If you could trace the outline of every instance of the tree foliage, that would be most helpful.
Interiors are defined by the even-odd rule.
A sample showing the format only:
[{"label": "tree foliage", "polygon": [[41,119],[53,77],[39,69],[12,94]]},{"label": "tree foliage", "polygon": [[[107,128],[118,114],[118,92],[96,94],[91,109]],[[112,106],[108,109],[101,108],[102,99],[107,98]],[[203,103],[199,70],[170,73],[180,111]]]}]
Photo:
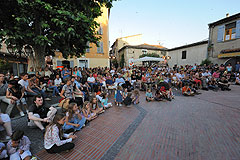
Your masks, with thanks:
[{"label": "tree foliage", "polygon": [[139,56],[139,58],[148,57],[155,57],[159,58],[160,56],[156,53],[146,53],[148,54],[143,54]]},{"label": "tree foliage", "polygon": [[207,66],[210,65],[212,63],[209,59],[205,59],[204,61],[203,59],[200,65],[203,66],[205,63]]},{"label": "tree foliage", "polygon": [[15,49],[22,50],[23,46],[27,44],[31,45],[33,47],[37,57],[42,57],[46,55],[53,54],[56,49],[62,52],[64,57],[73,56],[79,56],[84,53],[88,42],[97,44],[97,43],[101,37],[95,35],[97,34],[96,30],[100,25],[95,21],[97,17],[102,16],[101,7],[105,6],[109,8],[112,6],[112,0],[0,0],[0,37],[1,43],[4,42],[8,45],[14,45]]}]

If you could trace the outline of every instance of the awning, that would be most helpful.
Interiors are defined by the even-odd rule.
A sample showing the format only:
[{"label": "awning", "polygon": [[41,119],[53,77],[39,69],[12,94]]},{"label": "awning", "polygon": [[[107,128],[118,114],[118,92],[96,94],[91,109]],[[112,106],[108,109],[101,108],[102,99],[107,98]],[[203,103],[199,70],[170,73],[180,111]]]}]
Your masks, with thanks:
[{"label": "awning", "polygon": [[235,52],[231,53],[223,53],[218,55],[218,58],[227,58],[236,57],[240,56],[240,52]]},{"label": "awning", "polygon": [[164,61],[164,59],[163,58],[151,57],[142,57],[144,58],[136,59],[132,62],[141,62],[152,61],[156,61],[161,62],[159,61]]}]

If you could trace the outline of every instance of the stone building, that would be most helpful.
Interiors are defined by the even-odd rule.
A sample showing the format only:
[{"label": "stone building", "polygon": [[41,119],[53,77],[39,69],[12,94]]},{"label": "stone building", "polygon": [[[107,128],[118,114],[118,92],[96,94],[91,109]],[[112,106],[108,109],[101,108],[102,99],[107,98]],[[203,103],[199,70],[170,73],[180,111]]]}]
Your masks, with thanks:
[{"label": "stone building", "polygon": [[209,36],[208,55],[210,60],[214,63],[222,64],[223,63],[230,63],[234,66],[237,61],[240,61],[240,13],[234,15],[230,16],[229,17],[227,13],[227,17],[217,21],[209,24]]},{"label": "stone building", "polygon": [[171,57],[168,61],[168,65],[171,67],[173,67],[175,65],[183,65],[183,66],[187,64],[190,65],[198,64],[199,65],[202,61],[203,60],[207,59],[207,51],[208,41],[206,40],[207,41],[202,41],[186,45],[170,49],[168,49],[167,54],[167,55]]}]

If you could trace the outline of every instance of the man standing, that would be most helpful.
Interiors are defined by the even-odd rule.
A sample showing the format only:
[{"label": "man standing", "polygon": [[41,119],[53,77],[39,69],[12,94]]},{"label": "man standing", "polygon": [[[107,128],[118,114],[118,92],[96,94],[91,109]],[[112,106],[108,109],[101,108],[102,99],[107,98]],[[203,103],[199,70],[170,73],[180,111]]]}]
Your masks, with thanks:
[{"label": "man standing", "polygon": [[49,107],[47,106],[43,103],[43,99],[41,95],[38,95],[34,97],[34,103],[29,109],[28,118],[30,119],[30,123],[29,121],[28,126],[36,126],[41,129],[42,132],[45,132],[45,129],[42,123],[42,122],[47,123],[51,122],[53,119],[57,111],[57,109],[53,107]]},{"label": "man standing", "polygon": [[8,86],[8,84],[4,82],[5,77],[3,73],[0,72],[0,101],[2,101],[8,104],[8,106],[6,110],[6,114],[8,114],[10,116],[12,110],[14,106],[14,101],[10,99],[6,98],[6,93]]}]

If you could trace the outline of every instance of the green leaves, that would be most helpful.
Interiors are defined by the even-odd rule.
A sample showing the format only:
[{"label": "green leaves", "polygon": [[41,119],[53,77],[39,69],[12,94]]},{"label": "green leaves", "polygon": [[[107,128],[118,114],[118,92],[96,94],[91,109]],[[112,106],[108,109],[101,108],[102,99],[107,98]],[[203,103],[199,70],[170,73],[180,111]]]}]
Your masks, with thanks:
[{"label": "green leaves", "polygon": [[23,46],[26,44],[30,44],[35,48],[40,46],[46,48],[50,51],[58,49],[62,52],[64,57],[68,57],[69,54],[79,56],[84,53],[88,41],[95,44],[99,41],[100,37],[96,36],[96,31],[99,25],[95,21],[97,17],[101,15],[101,6],[107,5],[108,6],[112,4],[112,0],[73,0],[69,1],[63,0],[12,0],[7,3],[0,6],[0,40],[6,39],[8,44],[14,44],[17,46]]}]

